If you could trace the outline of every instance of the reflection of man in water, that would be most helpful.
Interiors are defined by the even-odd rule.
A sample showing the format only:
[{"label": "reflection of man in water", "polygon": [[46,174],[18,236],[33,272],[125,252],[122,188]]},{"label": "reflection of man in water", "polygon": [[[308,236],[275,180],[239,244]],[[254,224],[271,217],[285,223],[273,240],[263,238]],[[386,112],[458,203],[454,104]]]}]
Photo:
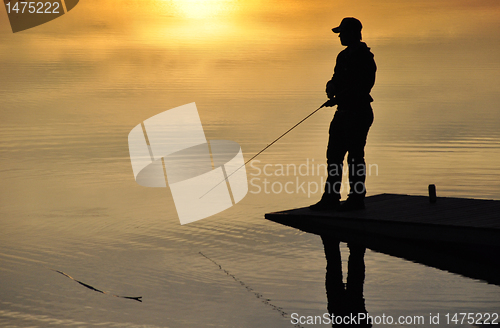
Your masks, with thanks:
[{"label": "reflection of man in water", "polygon": [[330,126],[327,153],[328,175],[323,196],[319,202],[310,206],[311,210],[318,211],[336,209],[340,204],[340,193],[342,177],[342,167],[345,155],[348,152],[348,160],[350,191],[348,199],[340,206],[339,210],[352,210],[364,208],[366,168],[364,157],[364,149],[368,132],[373,120],[373,112],[370,104],[373,100],[370,93],[375,81],[376,65],[372,54],[366,44],[361,41],[361,22],[354,18],[344,18],[339,26],[331,30],[339,35],[341,44],[348,47],[340,52],[337,58],[332,79],[327,83],[326,90],[329,101],[326,106],[339,105]]},{"label": "reflection of man in water", "polygon": [[[344,286],[342,272],[342,262],[338,239],[322,236],[327,263],[326,272],[326,290],[329,314],[334,316],[334,320],[345,319],[342,321],[333,322],[332,327],[350,327],[354,326],[361,327],[373,327],[367,318],[368,315],[365,306],[365,302],[363,294],[363,289],[365,274],[365,266],[364,261],[365,247],[360,245],[352,244],[348,244],[350,253],[348,263],[348,271],[347,282]],[[352,322],[351,318],[356,318]]]}]

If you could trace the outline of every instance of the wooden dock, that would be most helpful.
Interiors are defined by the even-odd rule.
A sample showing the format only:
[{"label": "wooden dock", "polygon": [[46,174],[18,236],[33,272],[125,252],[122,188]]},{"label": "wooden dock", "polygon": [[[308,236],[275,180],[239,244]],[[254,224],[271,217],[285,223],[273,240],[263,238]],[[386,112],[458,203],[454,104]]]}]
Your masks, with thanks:
[{"label": "wooden dock", "polygon": [[456,198],[438,197],[436,203],[430,203],[428,197],[393,194],[381,194],[365,198],[366,209],[349,212],[315,212],[305,208],[301,208],[266,214],[266,219],[307,232],[335,238],[343,242],[356,242],[376,251],[458,274],[475,279],[479,279],[500,286],[500,201]]},{"label": "wooden dock", "polygon": [[363,238],[387,238],[424,243],[436,243],[469,248],[500,248],[500,201],[490,200],[438,197],[436,203],[430,203],[428,197],[396,194],[381,194],[365,198],[366,209],[348,212],[315,212],[305,208],[301,208],[265,214],[266,219],[311,233],[318,234],[338,235],[341,240],[346,241]]}]

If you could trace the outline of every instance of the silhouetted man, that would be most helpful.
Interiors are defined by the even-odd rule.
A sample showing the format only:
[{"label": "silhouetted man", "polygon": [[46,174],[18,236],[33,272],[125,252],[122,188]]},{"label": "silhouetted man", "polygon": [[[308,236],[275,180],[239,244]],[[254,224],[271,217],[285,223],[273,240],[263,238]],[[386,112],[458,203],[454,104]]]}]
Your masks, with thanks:
[{"label": "silhouetted man", "polygon": [[[364,209],[366,169],[364,154],[364,149],[368,132],[373,120],[373,114],[371,103],[374,99],[369,95],[375,81],[376,65],[372,54],[366,44],[362,41],[361,31],[362,25],[359,20],[349,17],[342,20],[341,25],[331,30],[335,33],[339,33],[341,44],[347,48],[340,52],[337,58],[333,76],[326,86],[326,92],[329,100],[326,106],[338,106],[330,126],[327,153],[328,175],[323,196],[319,202],[310,206],[310,210],[319,211],[337,209],[341,211],[360,209]],[[347,200],[340,206],[343,160],[348,152],[348,162],[350,191]]]}]

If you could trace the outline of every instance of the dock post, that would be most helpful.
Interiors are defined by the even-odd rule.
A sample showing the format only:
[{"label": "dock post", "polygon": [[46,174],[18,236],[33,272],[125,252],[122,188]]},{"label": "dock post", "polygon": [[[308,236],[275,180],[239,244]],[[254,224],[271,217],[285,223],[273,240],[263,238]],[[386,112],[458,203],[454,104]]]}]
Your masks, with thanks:
[{"label": "dock post", "polygon": [[430,203],[436,203],[437,197],[436,192],[436,188],[434,184],[431,184],[428,186],[429,198]]}]

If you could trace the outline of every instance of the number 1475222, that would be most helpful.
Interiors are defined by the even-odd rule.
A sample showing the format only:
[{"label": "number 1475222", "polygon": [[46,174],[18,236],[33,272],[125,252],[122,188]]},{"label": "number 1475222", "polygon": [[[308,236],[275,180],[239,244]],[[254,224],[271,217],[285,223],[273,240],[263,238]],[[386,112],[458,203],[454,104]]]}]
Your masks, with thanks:
[{"label": "number 1475222", "polygon": [[15,1],[14,3],[10,2],[5,3],[8,13],[20,13],[41,14],[59,14],[60,6],[59,2],[33,2]]}]

